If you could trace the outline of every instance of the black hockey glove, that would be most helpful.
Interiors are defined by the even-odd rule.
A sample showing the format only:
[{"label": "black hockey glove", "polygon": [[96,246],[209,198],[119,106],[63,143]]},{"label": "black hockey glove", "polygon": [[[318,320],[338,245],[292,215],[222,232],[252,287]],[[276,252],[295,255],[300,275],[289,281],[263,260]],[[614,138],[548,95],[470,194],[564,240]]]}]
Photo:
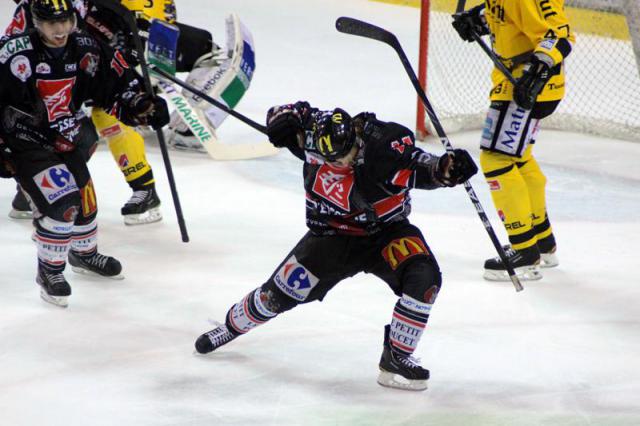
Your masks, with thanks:
[{"label": "black hockey glove", "polygon": [[303,125],[302,118],[300,113],[293,103],[285,105],[273,107],[267,112],[267,134],[270,142],[276,147],[298,147],[298,136],[304,130]]},{"label": "black hockey glove", "polygon": [[438,162],[438,166],[435,172],[435,179],[444,186],[451,187],[465,182],[478,172],[478,168],[468,152],[463,149],[454,149],[453,153],[447,153],[441,156]]},{"label": "black hockey glove", "polygon": [[518,105],[526,110],[531,110],[535,104],[537,96],[542,90],[551,76],[551,72],[550,65],[534,54],[528,62],[524,66],[523,74],[516,82],[514,89],[514,100]]},{"label": "black hockey glove", "polygon": [[473,34],[474,33],[480,36],[489,34],[489,29],[487,25],[486,20],[483,14],[484,5],[479,5],[468,10],[452,15],[453,19],[452,25],[462,39],[468,42],[474,42]]},{"label": "black hockey glove", "polygon": [[150,126],[155,130],[159,130],[165,125],[169,123],[170,117],[167,105],[164,99],[145,93],[138,93],[125,102],[120,111],[120,117],[130,121],[135,125],[145,125]]}]

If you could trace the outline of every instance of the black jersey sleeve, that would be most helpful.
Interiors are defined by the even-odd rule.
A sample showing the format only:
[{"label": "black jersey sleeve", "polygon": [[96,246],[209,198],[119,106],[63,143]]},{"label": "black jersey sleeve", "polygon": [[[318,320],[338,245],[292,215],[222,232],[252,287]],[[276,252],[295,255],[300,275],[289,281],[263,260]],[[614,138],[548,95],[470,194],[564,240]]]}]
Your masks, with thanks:
[{"label": "black jersey sleeve", "polygon": [[96,40],[97,50],[99,57],[96,73],[96,77],[92,79],[92,95],[91,104],[101,107],[113,114],[126,124],[135,126],[137,123],[131,121],[125,115],[121,114],[122,106],[127,104],[135,95],[144,91],[144,86],[142,78],[126,60],[120,51],[113,49],[104,43]]},{"label": "black jersey sleeve", "polygon": [[433,189],[443,186],[434,178],[438,163],[439,156],[428,153],[416,146],[413,133],[404,126],[391,122],[386,123],[376,120],[366,124],[364,133],[365,145],[364,164],[366,172],[378,182],[406,188]]}]

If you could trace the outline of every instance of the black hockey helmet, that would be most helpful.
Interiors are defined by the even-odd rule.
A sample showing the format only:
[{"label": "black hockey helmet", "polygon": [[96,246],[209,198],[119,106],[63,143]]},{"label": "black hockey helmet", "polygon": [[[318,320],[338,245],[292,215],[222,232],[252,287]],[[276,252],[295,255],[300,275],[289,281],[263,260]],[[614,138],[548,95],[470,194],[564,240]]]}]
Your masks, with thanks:
[{"label": "black hockey helmet", "polygon": [[351,117],[347,112],[339,108],[324,112],[316,123],[313,135],[314,143],[316,150],[328,161],[334,161],[346,155],[350,151],[354,144],[356,136]]},{"label": "black hockey helmet", "polygon": [[75,17],[75,11],[71,0],[30,0],[30,7],[32,15],[35,20],[46,21],[54,21],[70,19]]}]

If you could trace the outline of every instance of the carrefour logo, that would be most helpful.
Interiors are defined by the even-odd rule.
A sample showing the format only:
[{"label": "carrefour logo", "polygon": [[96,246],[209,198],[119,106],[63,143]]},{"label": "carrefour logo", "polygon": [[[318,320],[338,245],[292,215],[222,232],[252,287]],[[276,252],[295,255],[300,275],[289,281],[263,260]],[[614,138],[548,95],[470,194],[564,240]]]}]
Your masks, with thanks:
[{"label": "carrefour logo", "polygon": [[48,168],[37,174],[32,178],[49,204],[53,204],[57,200],[67,194],[78,190],[74,177],[64,164],[60,164]]},{"label": "carrefour logo", "polygon": [[320,280],[308,270],[308,269],[298,262],[297,258],[293,255],[283,264],[274,277],[275,284],[286,294],[298,301],[304,301],[308,296],[310,292]]}]

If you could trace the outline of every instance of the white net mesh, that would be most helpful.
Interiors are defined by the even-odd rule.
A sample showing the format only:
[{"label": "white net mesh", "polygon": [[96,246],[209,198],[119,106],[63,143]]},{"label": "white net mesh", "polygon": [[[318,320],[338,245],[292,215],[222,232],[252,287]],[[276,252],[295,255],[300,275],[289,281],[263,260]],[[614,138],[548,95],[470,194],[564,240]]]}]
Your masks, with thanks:
[{"label": "white net mesh", "polygon": [[[633,49],[640,55],[640,17],[638,0],[565,0],[565,7],[576,38],[574,48],[566,63],[567,83],[566,96],[555,114],[544,121],[545,128],[555,128],[603,135],[623,139],[640,140],[640,84],[639,63]],[[451,17],[456,1],[432,1],[429,37],[427,76],[427,93],[446,131],[481,128],[489,101],[491,61],[477,44],[463,42],[451,26]],[[484,41],[490,45],[486,36]]]}]

